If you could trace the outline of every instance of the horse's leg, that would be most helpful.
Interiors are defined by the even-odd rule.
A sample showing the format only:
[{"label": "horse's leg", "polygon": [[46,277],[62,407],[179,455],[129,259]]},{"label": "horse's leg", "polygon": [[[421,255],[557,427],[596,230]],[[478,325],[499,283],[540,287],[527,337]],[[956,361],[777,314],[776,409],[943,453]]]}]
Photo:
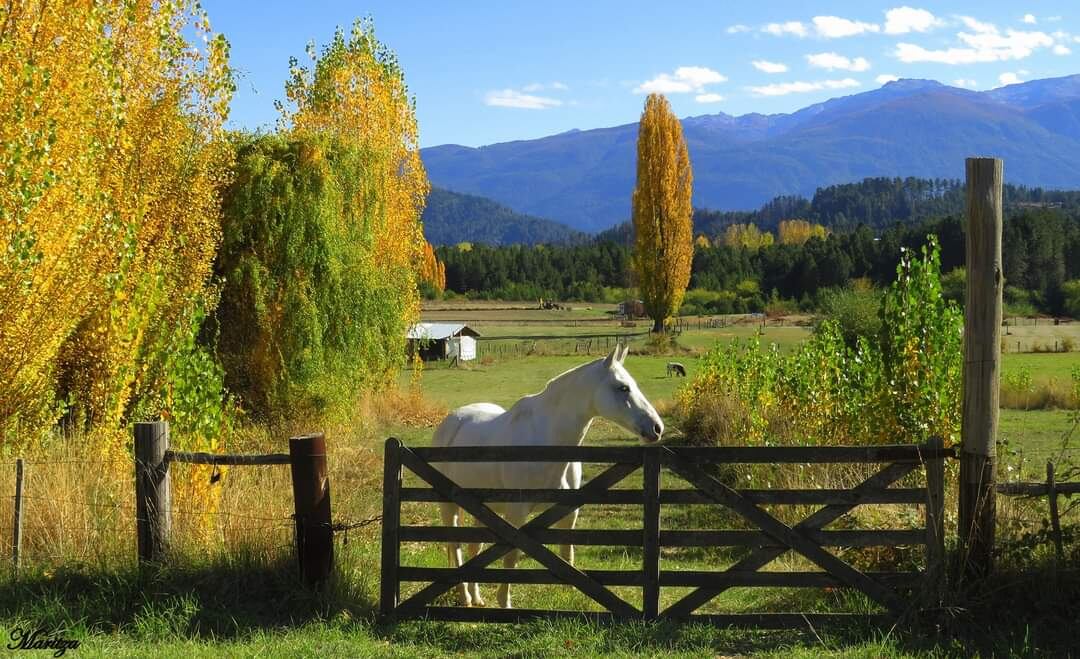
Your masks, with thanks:
[{"label": "horse's leg", "polygon": [[[458,505],[454,503],[445,502],[440,504],[440,509],[442,520],[444,526],[458,526],[463,514]],[[463,563],[462,551],[459,543],[447,543],[448,556],[450,567],[459,569]],[[459,605],[469,607],[471,603],[468,584],[462,583],[457,586]]]},{"label": "horse's leg", "polygon": [[[580,489],[582,478],[582,466],[580,462],[573,462],[568,464],[563,483],[560,485],[564,489]],[[557,528],[572,530],[575,526],[579,515],[579,509],[575,508],[572,513],[568,515],[554,525]],[[560,552],[563,559],[573,566],[574,563],[574,549],[572,544],[568,543],[560,546]]]},{"label": "horse's leg", "polygon": [[[574,508],[573,512],[556,522],[554,526],[558,529],[563,529],[572,530],[577,522],[579,508]],[[559,552],[562,556],[564,561],[572,565],[574,564],[574,545],[568,543],[559,547]]]},{"label": "horse's leg", "polygon": [[[481,596],[479,588],[479,583],[475,582],[470,583],[471,589],[472,606],[482,607],[486,605]],[[482,543],[468,543],[468,552],[470,559],[475,557],[479,552],[482,546]],[[482,528],[482,525],[480,524],[474,519],[474,526]]]},{"label": "horse's leg", "polygon": [[[528,514],[532,504],[519,504],[508,504],[506,511],[506,521],[514,527],[520,528],[524,522]],[[509,589],[509,584],[503,582],[499,587],[497,595],[499,606],[503,608],[512,608],[511,603]],[[507,569],[511,569],[515,568],[520,556],[520,550],[514,548],[504,556],[503,563],[503,567]]]}]

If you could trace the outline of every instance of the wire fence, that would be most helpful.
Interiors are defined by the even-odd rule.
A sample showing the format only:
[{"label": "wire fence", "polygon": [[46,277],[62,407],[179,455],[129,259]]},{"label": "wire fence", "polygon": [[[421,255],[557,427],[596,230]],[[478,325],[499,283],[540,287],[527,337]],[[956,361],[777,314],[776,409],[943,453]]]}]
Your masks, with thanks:
[{"label": "wire fence", "polygon": [[[23,459],[24,474],[20,499],[21,514],[18,556],[21,566],[33,565],[48,569],[68,564],[109,561],[135,561],[137,514],[134,490],[134,459],[79,459],[63,457],[56,459]],[[201,552],[216,551],[229,552],[241,547],[272,551],[294,551],[296,527],[288,468],[231,467],[213,483],[204,482],[212,467],[177,464],[173,464],[172,537],[177,547]],[[377,470],[337,469],[330,473],[337,497],[332,530],[344,545],[352,538],[374,539],[380,516],[374,514],[375,503],[358,501],[353,491],[365,492]],[[15,559],[15,460],[0,461],[0,487],[7,496],[0,497],[0,531],[5,562]],[[353,517],[346,512],[353,508],[370,514]]]}]

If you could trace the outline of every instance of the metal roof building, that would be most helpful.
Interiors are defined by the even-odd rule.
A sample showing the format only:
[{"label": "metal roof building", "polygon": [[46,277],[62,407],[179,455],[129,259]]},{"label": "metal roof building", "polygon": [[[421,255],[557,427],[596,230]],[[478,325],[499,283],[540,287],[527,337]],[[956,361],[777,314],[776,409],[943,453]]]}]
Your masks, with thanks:
[{"label": "metal roof building", "polygon": [[476,337],[481,335],[464,323],[419,322],[410,327],[407,333],[410,354],[417,350],[422,360],[457,358],[462,361],[469,361],[476,358]]}]

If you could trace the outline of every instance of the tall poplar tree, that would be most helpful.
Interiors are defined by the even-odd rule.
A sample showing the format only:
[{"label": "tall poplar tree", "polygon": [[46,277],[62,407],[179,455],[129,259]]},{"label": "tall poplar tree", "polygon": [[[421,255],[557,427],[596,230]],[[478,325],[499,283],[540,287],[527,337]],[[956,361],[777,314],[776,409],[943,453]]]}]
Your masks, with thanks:
[{"label": "tall poplar tree", "polygon": [[680,123],[665,97],[659,94],[649,94],[639,124],[636,188],[633,194],[632,213],[635,235],[633,266],[646,311],[654,321],[654,331],[663,331],[665,319],[674,316],[681,304],[690,278],[693,254],[692,211],[692,175],[687,148]]}]

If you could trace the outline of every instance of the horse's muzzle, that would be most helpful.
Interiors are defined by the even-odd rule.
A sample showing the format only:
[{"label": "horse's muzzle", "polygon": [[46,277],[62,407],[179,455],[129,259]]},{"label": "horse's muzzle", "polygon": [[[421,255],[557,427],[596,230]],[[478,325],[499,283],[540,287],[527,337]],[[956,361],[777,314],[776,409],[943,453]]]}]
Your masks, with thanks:
[{"label": "horse's muzzle", "polygon": [[646,443],[654,443],[659,441],[662,436],[664,428],[662,423],[657,422],[652,424],[652,426],[643,430],[640,434],[642,441]]}]

